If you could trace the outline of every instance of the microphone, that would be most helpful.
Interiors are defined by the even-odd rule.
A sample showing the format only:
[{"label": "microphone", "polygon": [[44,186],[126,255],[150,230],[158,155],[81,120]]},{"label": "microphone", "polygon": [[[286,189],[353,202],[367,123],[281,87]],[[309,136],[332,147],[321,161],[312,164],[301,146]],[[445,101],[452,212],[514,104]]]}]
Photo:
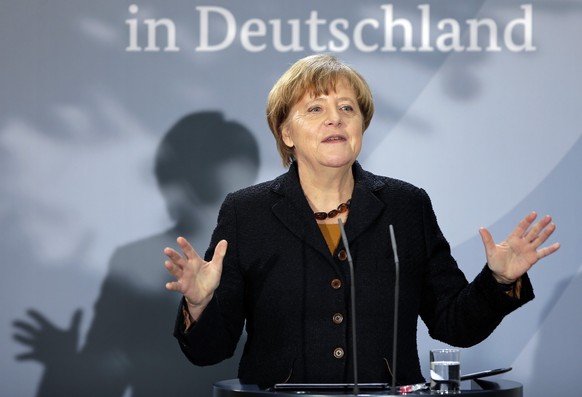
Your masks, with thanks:
[{"label": "microphone", "polygon": [[341,219],[338,219],[342,239],[345,250],[346,250],[350,274],[350,285],[351,305],[352,311],[351,316],[352,338],[353,375],[354,381],[353,392],[355,396],[359,393],[358,380],[357,357],[357,348],[356,325],[356,309],[354,269],[353,262],[349,248],[347,236]]},{"label": "microphone", "polygon": [[396,392],[397,347],[398,335],[398,320],[399,298],[399,261],[397,252],[397,248],[394,230],[392,223],[389,227],[392,248],[394,256],[395,270],[394,299],[394,307],[393,330],[393,345],[392,378],[392,382],[391,391]]},{"label": "microphone", "polygon": [[[352,347],[354,378],[353,394],[357,395],[359,391],[358,382],[357,355],[356,317],[356,308],[354,268],[353,262],[349,248],[347,236],[341,219],[338,219],[343,244],[347,254],[351,282],[350,289],[352,313],[351,317],[352,337]],[[399,261],[397,251],[397,247],[393,225],[390,223],[389,228],[392,249],[394,254],[395,270],[394,301],[393,334],[392,380],[391,389],[391,395],[396,392],[397,347],[398,337],[398,320],[399,298]]]},{"label": "microphone", "polygon": [[[352,308],[351,317],[352,348],[353,364],[353,384],[301,383],[279,383],[274,385],[270,390],[274,391],[279,390],[293,391],[298,393],[313,392],[313,390],[319,390],[334,391],[337,389],[344,391],[352,385],[354,397],[358,395],[360,386],[365,390],[385,390],[389,385],[382,383],[365,383],[361,385],[358,384],[357,344],[356,325],[356,301],[355,286],[354,267],[346,233],[341,219],[338,219],[342,241],[347,255],[351,281],[350,285],[351,307]],[[396,389],[396,369],[398,316],[399,280],[399,262],[397,254],[396,243],[393,226],[389,225],[392,249],[394,254],[395,268],[395,284],[394,291],[395,295],[394,306],[394,311],[393,352],[392,375],[392,383],[390,395],[399,395]],[[402,392],[406,393],[412,391],[407,389]]]}]

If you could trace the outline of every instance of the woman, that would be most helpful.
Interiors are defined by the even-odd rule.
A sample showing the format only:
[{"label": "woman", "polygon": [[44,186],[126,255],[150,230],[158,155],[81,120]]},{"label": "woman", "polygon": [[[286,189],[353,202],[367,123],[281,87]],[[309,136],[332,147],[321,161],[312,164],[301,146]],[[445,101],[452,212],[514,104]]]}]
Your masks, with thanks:
[{"label": "woman", "polygon": [[480,230],[488,262],[472,283],[468,283],[451,255],[450,248],[438,226],[428,195],[422,190],[405,182],[365,172],[356,160],[361,148],[363,134],[372,119],[374,107],[370,88],[358,72],[329,55],[313,55],[300,60],[284,73],[269,94],[266,114],[284,164],[290,167],[287,173],[275,179],[226,196],[204,261],[184,238],[177,238],[183,254],[166,247],[166,267],[176,281],[167,283],[166,288],[184,295],[174,331],[184,353],[195,365],[210,365],[232,356],[246,322],[247,340],[239,369],[240,381],[265,387],[284,382],[342,383],[352,381],[349,279],[346,250],[340,238],[338,218],[344,223],[355,268],[358,322],[358,381],[391,383],[394,259],[390,243],[389,224],[396,230],[400,263],[399,346],[397,384],[423,383],[416,345],[417,318],[422,317],[432,337],[455,346],[471,346],[485,339],[508,313],[534,298],[527,272],[536,261],[558,250],[559,243],[538,249],[556,229],[548,215],[532,226],[536,213],[527,214],[506,241],[496,245],[487,229]]}]

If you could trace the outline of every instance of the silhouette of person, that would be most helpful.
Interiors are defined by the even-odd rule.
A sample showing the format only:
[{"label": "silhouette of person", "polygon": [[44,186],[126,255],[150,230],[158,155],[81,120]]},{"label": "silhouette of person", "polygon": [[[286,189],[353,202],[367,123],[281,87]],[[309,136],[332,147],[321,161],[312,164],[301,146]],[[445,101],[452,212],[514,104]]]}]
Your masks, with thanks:
[{"label": "silhouette of person", "polygon": [[17,332],[14,339],[29,347],[30,351],[18,356],[17,360],[37,360],[46,367],[37,396],[77,395],[90,396],[177,396],[195,390],[197,396],[212,393],[212,383],[221,379],[236,377],[237,360],[229,360],[219,366],[200,368],[192,366],[182,355],[172,335],[175,312],[179,298],[161,288],[168,276],[164,268],[159,266],[163,259],[162,247],[173,244],[177,235],[187,235],[199,245],[206,244],[214,227],[219,207],[226,193],[254,182],[259,168],[259,154],[257,142],[249,131],[239,123],[225,120],[222,114],[215,112],[202,112],[188,115],[176,123],[162,140],[156,156],[155,174],[174,226],[164,232],[118,248],[111,258],[108,272],[95,308],[95,315],[84,346],[77,352],[81,310],[73,313],[70,329],[60,330],[38,311],[29,310],[32,321],[14,321]]}]

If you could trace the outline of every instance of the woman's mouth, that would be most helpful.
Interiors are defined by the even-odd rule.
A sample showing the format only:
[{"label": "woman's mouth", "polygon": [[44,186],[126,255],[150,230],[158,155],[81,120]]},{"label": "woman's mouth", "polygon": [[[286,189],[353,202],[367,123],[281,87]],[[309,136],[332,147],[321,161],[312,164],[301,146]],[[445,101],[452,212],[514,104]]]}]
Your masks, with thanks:
[{"label": "woman's mouth", "polygon": [[322,142],[331,142],[346,141],[346,139],[344,136],[336,135],[332,135],[334,136],[330,136],[324,139]]}]

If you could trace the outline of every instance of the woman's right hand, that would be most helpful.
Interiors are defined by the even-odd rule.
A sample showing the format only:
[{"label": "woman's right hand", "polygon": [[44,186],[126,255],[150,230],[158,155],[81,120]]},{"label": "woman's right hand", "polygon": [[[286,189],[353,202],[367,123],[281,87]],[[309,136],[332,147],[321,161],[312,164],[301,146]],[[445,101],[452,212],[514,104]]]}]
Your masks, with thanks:
[{"label": "woman's right hand", "polygon": [[219,284],[221,276],[223,260],[227,249],[227,244],[226,240],[220,241],[215,248],[212,260],[208,262],[204,261],[197,253],[185,238],[179,237],[177,242],[182,252],[182,254],[171,248],[165,248],[164,253],[168,258],[165,262],[165,267],[176,280],[165,284],[168,290],[178,292],[184,296],[188,305],[188,309],[193,320],[197,319],[211,300],[215,291]]}]

